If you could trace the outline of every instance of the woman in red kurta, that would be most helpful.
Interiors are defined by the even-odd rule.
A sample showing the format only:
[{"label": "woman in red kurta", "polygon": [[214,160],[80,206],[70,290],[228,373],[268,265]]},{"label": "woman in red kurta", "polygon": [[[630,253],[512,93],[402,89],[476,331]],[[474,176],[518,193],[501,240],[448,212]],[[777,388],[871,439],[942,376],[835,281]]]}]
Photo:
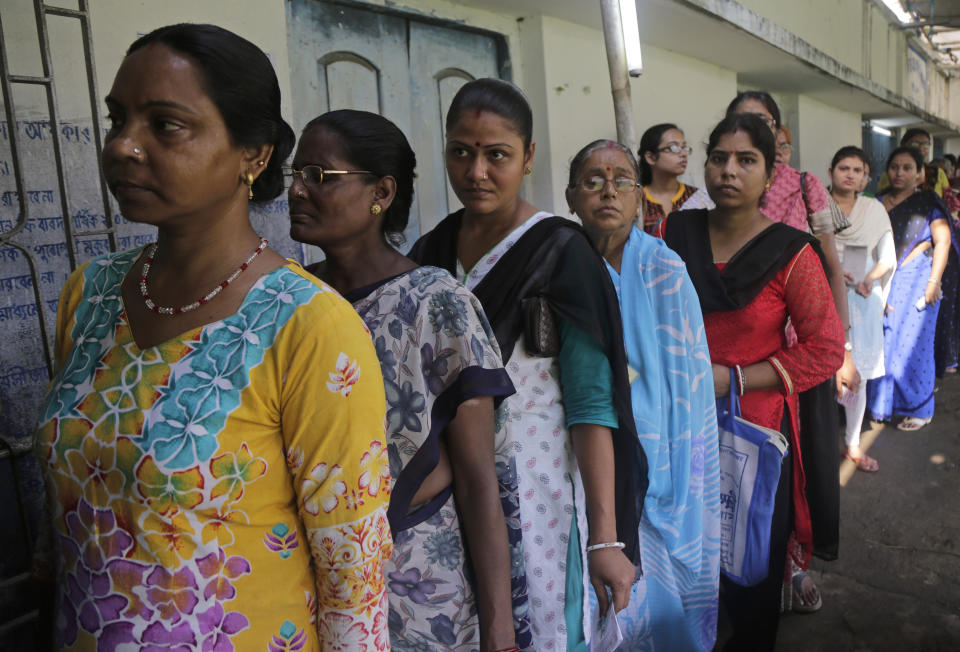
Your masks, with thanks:
[{"label": "woman in red kurta", "polygon": [[[743,587],[722,579],[722,601],[731,616],[734,632],[725,649],[767,650],[775,646],[787,541],[792,529],[796,532],[805,565],[810,559],[812,537],[800,445],[797,394],[831,378],[843,361],[843,333],[813,237],[763,216],[758,205],[773,171],[775,143],[772,133],[758,116],[737,113],[724,119],[711,134],[705,171],[706,187],[717,207],[712,210],[683,211],[662,223],[658,233],[684,260],[700,298],[718,397],[737,390],[744,419],[785,433],[790,444],[776,495],[770,545],[770,566],[767,579],[754,587]],[[798,343],[788,348],[784,330],[789,318],[796,331]],[[738,382],[731,388],[730,369],[737,369]]]}]

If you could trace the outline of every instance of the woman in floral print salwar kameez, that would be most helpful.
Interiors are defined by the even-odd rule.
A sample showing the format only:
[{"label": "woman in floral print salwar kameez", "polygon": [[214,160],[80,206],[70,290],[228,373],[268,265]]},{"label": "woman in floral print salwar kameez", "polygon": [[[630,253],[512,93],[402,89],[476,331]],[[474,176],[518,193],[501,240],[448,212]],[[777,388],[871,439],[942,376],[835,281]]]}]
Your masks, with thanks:
[{"label": "woman in floral print salwar kameez", "polygon": [[393,549],[387,516],[390,487],[383,386],[375,351],[360,318],[338,294],[266,246],[249,225],[248,202],[274,199],[283,189],[280,164],[290,153],[295,135],[281,117],[279,84],[266,55],[255,44],[211,25],[177,25],[154,30],[131,45],[107,98],[110,122],[102,157],[104,176],[126,219],[158,227],[158,241],[141,249],[105,255],[84,263],[69,277],[59,300],[54,375],[41,408],[37,450],[45,466],[58,572],[53,634],[57,648],[76,650],[389,650],[384,562]]},{"label": "woman in floral print salwar kameez", "polygon": [[[514,441],[533,646],[538,651],[589,650],[591,632],[588,587],[596,589],[601,613],[611,603],[618,611],[626,607],[639,567],[639,514],[647,484],[646,460],[634,428],[619,311],[615,291],[601,259],[577,223],[536,209],[517,194],[533,166],[532,111],[519,89],[499,79],[480,79],[466,83],[453,99],[446,117],[446,166],[448,178],[464,208],[446,217],[411,248],[411,259],[448,270],[478,298],[492,326],[517,393],[507,399],[505,429]],[[542,320],[525,319],[524,310],[531,305],[547,310],[555,318],[554,338],[531,337],[524,325],[541,333]]]},{"label": "woman in floral print salwar kameez", "polygon": [[[392,246],[406,227],[413,196],[415,156],[400,128],[381,116],[366,111],[340,110],[323,114],[306,124],[295,152],[289,198],[293,239],[322,247],[326,260],[307,268],[344,294],[369,328],[380,363],[385,388],[388,454],[393,485],[388,516],[396,547],[385,572],[389,599],[389,633],[392,650],[455,650],[459,652],[528,649],[530,643],[514,449],[505,429],[496,429],[496,406],[515,391],[478,300],[443,269],[417,266]],[[365,171],[337,177],[336,171]]]}]

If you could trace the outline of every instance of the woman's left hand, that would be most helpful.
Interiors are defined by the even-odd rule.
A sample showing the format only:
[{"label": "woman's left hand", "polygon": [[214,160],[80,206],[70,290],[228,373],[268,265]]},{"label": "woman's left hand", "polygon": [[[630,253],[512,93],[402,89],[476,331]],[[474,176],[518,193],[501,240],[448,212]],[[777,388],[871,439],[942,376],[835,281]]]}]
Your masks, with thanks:
[{"label": "woman's left hand", "polygon": [[942,289],[940,283],[927,283],[924,296],[927,305],[935,303],[942,298]]},{"label": "woman's left hand", "polygon": [[713,363],[712,365],[715,393],[715,397],[727,396],[730,392],[730,368],[725,366]]}]

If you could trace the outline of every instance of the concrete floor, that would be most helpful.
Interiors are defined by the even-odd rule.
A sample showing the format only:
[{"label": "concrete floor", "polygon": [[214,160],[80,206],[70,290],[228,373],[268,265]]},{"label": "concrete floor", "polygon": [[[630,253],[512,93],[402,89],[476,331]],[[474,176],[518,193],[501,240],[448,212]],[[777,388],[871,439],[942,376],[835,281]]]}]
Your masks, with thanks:
[{"label": "concrete floor", "polygon": [[881,466],[878,473],[855,472],[851,462],[841,464],[841,557],[832,563],[814,559],[812,574],[823,594],[823,608],[813,615],[786,615],[781,622],[777,650],[782,652],[851,651],[960,651],[960,377],[949,375],[941,384],[936,396],[936,415],[931,424],[914,433],[901,432],[890,425],[876,424],[863,433],[863,441]]}]

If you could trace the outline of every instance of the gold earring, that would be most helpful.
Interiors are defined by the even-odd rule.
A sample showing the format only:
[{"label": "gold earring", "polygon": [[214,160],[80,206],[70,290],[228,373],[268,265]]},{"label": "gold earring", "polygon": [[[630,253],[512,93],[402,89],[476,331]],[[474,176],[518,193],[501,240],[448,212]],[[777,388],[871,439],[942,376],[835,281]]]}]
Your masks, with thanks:
[{"label": "gold earring", "polygon": [[529,175],[533,172],[532,167],[526,167],[525,170],[525,174],[528,175]]},{"label": "gold earring", "polygon": [[260,168],[261,167],[264,165],[264,161],[258,161],[257,164]]},{"label": "gold earring", "polygon": [[243,178],[244,182],[248,185],[248,199],[253,199],[254,195],[252,188],[255,179],[251,172],[247,172]]},{"label": "gold earring", "polygon": [[770,182],[767,182],[765,186],[765,190],[769,190],[770,188]]},{"label": "gold earring", "polygon": [[375,203],[371,206],[370,211],[371,215],[378,215],[382,212],[382,208],[379,204]]}]

